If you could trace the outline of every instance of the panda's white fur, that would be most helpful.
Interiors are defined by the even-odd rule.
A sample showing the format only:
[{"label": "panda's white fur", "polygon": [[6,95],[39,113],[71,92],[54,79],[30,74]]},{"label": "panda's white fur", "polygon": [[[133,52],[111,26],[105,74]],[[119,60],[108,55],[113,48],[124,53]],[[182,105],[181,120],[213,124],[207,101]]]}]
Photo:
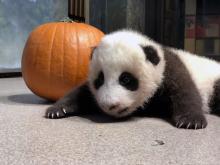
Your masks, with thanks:
[{"label": "panda's white fur", "polygon": [[[164,56],[164,52],[161,45],[141,34],[128,30],[122,30],[106,35],[101,41],[98,47],[94,50],[93,57],[90,64],[89,81],[89,86],[99,105],[103,111],[110,115],[117,117],[127,116],[136,110],[136,108],[141,106],[151,98],[163,81],[166,62]],[[171,48],[170,51],[174,52],[174,55],[177,55],[187,68],[193,80],[201,95],[203,103],[203,110],[207,112],[210,110],[208,104],[213,91],[213,86],[215,81],[220,78],[220,64],[212,60],[205,58],[199,57],[188,52]],[[118,84],[118,77],[123,71],[127,71],[139,78],[139,87],[137,91],[128,91]],[[160,58],[160,63],[156,66],[150,62],[145,60],[145,56],[144,52],[140,46],[151,46],[157,50],[158,55]],[[100,71],[103,71],[105,78],[104,85],[97,90],[94,87],[93,83]],[[111,105],[120,105],[112,110],[108,110]],[[128,107],[128,110],[123,113],[118,114],[118,112]]]},{"label": "panda's white fur", "polygon": [[[90,64],[90,70],[89,77],[90,87],[98,103],[103,110],[107,113],[114,116],[118,117],[125,116],[133,112],[136,108],[140,106],[153,95],[155,91],[162,81],[165,62],[162,62],[155,68],[150,62],[146,62],[144,53],[140,46],[151,45],[156,48],[161,59],[163,61],[163,52],[160,46],[154,42],[149,39],[144,37],[137,33],[129,31],[120,31],[105,36],[101,41],[100,45],[95,50],[93,54],[93,58]],[[118,77],[123,71],[127,71],[140,78],[139,83],[139,90],[132,92],[127,90],[118,84]],[[105,84],[97,91],[94,89],[93,82],[101,69],[104,73],[105,77]],[[117,104],[121,105],[116,109],[109,111],[109,106],[113,105]],[[129,110],[119,115],[117,112],[129,106]]]}]

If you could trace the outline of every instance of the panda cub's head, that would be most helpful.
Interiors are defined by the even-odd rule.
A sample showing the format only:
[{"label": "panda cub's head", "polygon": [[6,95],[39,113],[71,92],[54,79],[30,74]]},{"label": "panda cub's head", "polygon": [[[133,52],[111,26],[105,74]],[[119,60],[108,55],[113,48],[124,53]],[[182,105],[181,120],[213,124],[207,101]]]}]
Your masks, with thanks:
[{"label": "panda cub's head", "polygon": [[152,97],[162,81],[165,62],[164,61],[163,52],[159,44],[142,35],[132,31],[123,30],[108,34],[103,38],[98,46],[94,49],[90,63],[89,84],[91,90],[98,104],[103,111],[108,114],[115,117],[124,117],[129,115],[139,107],[143,106],[145,102],[148,102],[151,97]]}]

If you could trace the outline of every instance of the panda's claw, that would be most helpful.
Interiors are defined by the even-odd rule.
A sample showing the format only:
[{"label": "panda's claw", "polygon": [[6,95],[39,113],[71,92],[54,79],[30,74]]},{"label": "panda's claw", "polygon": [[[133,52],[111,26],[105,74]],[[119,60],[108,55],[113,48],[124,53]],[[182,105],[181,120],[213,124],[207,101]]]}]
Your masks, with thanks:
[{"label": "panda's claw", "polygon": [[197,128],[197,122],[195,125],[195,131]]},{"label": "panda's claw", "polygon": [[46,117],[49,118],[50,118],[50,113],[48,113]]},{"label": "panda's claw", "polygon": [[57,111],[56,115],[59,119],[60,114],[59,116],[59,111],[58,113]]},{"label": "panda's claw", "polygon": [[187,127],[185,128],[189,129],[189,128],[191,124],[192,123],[188,123]]},{"label": "panda's claw", "polygon": [[52,106],[48,108],[46,112],[46,115],[45,116],[50,119],[56,119],[65,117],[66,115],[64,112],[62,107],[54,106]]},{"label": "panda's claw", "polygon": [[67,113],[65,108],[62,108],[62,111],[66,114]]},{"label": "panda's claw", "polygon": [[195,113],[193,113],[183,114],[178,116],[174,116],[174,118],[173,119],[176,124],[178,128],[193,129],[202,129],[206,127],[207,126],[207,122],[205,116],[201,113],[196,112],[198,113],[193,112]]},{"label": "panda's claw", "polygon": [[181,128],[184,123],[182,122],[181,122],[178,127],[179,128]]},{"label": "panda's claw", "polygon": [[179,122],[178,123],[177,121],[176,126],[178,129]]}]

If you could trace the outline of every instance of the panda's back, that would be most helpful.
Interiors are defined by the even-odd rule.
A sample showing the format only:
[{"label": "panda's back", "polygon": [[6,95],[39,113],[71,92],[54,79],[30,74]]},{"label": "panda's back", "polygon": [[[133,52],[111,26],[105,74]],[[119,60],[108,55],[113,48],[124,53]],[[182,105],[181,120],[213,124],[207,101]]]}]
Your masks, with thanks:
[{"label": "panda's back", "polygon": [[203,107],[204,111],[209,112],[209,108],[208,105],[212,96],[214,90],[214,86],[218,79],[219,81],[220,77],[220,63],[217,62],[213,60],[196,55],[190,53],[185,51],[173,49],[170,50],[173,52],[177,55],[186,67],[188,70],[193,80],[199,91],[203,101]]}]

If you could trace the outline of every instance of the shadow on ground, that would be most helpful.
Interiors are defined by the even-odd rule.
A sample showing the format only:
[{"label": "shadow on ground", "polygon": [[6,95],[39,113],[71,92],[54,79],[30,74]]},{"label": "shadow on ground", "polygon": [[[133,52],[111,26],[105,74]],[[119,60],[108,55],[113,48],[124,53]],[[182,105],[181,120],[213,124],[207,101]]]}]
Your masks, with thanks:
[{"label": "shadow on ground", "polygon": [[18,95],[2,96],[0,98],[0,103],[9,104],[20,104],[37,105],[48,105],[52,104],[52,102],[41,98],[33,94],[16,94]]},{"label": "shadow on ground", "polygon": [[117,123],[121,122],[136,121],[137,119],[138,118],[130,117],[120,119],[118,119],[111,117],[108,116],[103,114],[90,114],[88,115],[77,115],[80,117],[93,122],[98,123]]},{"label": "shadow on ground", "polygon": [[[166,121],[170,123],[170,120],[169,120],[167,115],[161,114],[161,112],[160,111],[156,112],[154,111],[153,113],[140,110],[136,113],[131,116],[123,118],[114,118],[107,115],[103,113],[96,110],[93,111],[91,108],[90,113],[82,114],[76,114],[68,116],[68,119],[72,120],[75,117],[73,116],[77,116],[86,120],[88,120],[97,123],[115,123],[122,122],[135,121],[139,119],[137,118],[144,118],[142,117],[151,118],[158,118],[162,120]],[[14,104],[31,105],[49,105],[53,104],[53,102],[46,100],[37,96],[33,94],[27,93],[29,94],[19,94],[7,96],[1,96],[0,99],[0,103],[14,105]]]},{"label": "shadow on ground", "polygon": [[[166,115],[162,115],[157,113],[143,112],[139,111],[135,113],[130,116],[122,118],[115,118],[105,114],[103,112],[95,111],[90,110],[93,112],[87,113],[80,113],[74,114],[67,116],[68,120],[73,120],[75,116],[79,117],[92,122],[99,123],[114,123],[127,122],[131,122],[139,120],[141,118],[157,118],[157,119],[165,121],[171,124],[171,122],[168,116]],[[55,120],[59,120],[61,119],[57,119]]]}]

